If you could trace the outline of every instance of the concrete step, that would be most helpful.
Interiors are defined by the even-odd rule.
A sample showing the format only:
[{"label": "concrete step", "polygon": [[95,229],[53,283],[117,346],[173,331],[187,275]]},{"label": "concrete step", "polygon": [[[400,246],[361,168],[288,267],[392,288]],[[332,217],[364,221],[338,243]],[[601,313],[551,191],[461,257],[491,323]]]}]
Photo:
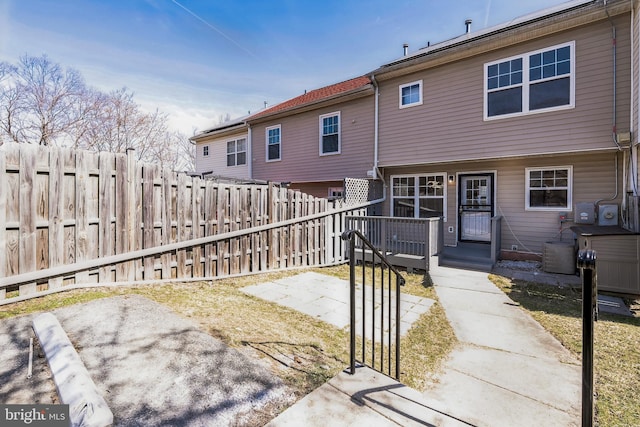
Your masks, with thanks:
[{"label": "concrete step", "polygon": [[298,426],[302,425],[310,427],[365,425],[376,426],[425,426],[454,427],[469,426],[469,424],[434,408],[420,392],[367,367],[358,367],[354,376],[344,371],[317,389],[269,423],[267,427]]},{"label": "concrete step", "polygon": [[478,257],[451,257],[444,255],[438,256],[438,265],[447,267],[465,269],[478,271],[489,272],[492,270],[494,263],[490,259]]}]

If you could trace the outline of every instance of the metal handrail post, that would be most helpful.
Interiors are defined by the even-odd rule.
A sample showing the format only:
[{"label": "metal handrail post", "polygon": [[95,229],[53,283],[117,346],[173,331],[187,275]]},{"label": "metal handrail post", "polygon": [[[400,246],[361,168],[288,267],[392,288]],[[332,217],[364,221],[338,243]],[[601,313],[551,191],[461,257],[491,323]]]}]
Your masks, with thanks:
[{"label": "metal handrail post", "polygon": [[592,250],[580,250],[578,254],[577,266],[581,269],[582,283],[582,314],[583,322],[582,345],[582,427],[592,427],[594,415],[593,406],[594,400],[593,363],[594,354],[593,350],[594,344],[594,319],[597,320],[597,284],[594,278],[594,273],[596,265],[596,253]]}]

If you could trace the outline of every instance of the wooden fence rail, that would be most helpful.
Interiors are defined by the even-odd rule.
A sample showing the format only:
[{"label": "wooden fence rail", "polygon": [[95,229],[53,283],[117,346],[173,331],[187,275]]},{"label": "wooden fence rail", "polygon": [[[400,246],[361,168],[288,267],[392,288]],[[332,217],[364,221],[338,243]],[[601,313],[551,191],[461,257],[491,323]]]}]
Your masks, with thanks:
[{"label": "wooden fence rail", "polygon": [[272,185],[226,185],[178,174],[169,170],[136,162],[132,154],[92,153],[68,149],[9,145],[0,150],[0,303],[56,291],[65,287],[89,284],[224,276],[306,266],[330,265],[344,261],[340,235],[344,229],[345,215],[364,214],[363,207],[371,203],[336,209],[326,200]]}]

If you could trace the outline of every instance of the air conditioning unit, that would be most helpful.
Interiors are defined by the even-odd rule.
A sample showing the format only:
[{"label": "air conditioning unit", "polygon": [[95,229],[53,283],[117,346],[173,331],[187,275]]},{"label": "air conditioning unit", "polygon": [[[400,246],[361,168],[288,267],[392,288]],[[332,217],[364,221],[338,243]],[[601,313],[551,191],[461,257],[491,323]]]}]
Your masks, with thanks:
[{"label": "air conditioning unit", "polygon": [[610,204],[608,205],[599,205],[598,214],[598,225],[603,226],[614,226],[618,225],[618,204]]}]

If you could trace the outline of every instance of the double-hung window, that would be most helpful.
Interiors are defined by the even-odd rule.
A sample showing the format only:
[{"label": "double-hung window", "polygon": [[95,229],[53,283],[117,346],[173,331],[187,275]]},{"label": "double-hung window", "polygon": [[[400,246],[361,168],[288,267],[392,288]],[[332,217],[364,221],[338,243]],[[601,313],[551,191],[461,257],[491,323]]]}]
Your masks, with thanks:
[{"label": "double-hung window", "polygon": [[246,164],[246,152],[247,148],[246,143],[246,138],[230,141],[227,142],[227,167],[235,166],[244,165]]},{"label": "double-hung window", "polygon": [[340,113],[338,112],[332,113],[320,116],[320,155],[339,154],[341,149],[340,132]]},{"label": "double-hung window", "polygon": [[438,217],[442,217],[446,216],[445,210],[446,202],[445,174],[429,174],[425,175],[392,176],[392,216],[399,217],[421,218]]},{"label": "double-hung window", "polygon": [[527,168],[525,171],[526,189],[525,194],[525,205],[527,210],[545,210],[549,211],[560,210],[571,210],[572,202],[572,168],[569,166],[565,167],[535,168]]},{"label": "double-hung window", "polygon": [[281,126],[279,125],[266,128],[266,161],[276,161],[281,159]]},{"label": "double-hung window", "polygon": [[203,147],[203,156],[205,157],[209,156],[209,147],[210,146],[206,145],[204,146]]},{"label": "double-hung window", "polygon": [[499,118],[560,109],[573,108],[575,104],[575,42],[569,42],[564,44],[485,64],[485,106],[484,111],[485,119]]},{"label": "double-hung window", "polygon": [[399,86],[399,108],[404,108],[423,104],[422,89],[422,80],[417,81],[402,85]]}]

